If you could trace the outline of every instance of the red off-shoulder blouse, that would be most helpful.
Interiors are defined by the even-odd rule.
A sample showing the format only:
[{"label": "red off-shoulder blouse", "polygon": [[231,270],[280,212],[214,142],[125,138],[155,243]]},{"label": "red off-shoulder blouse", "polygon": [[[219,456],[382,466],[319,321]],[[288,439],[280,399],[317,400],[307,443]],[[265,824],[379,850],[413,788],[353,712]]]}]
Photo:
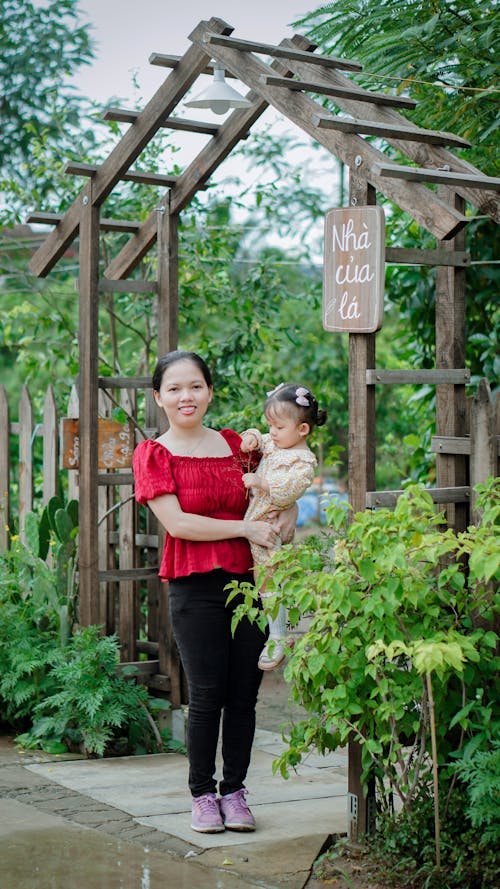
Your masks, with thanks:
[{"label": "red off-shoulder blouse", "polygon": [[[135,480],[135,497],[138,502],[144,504],[164,494],[177,494],[181,509],[185,512],[221,519],[242,520],[249,502],[241,479],[243,472],[252,471],[258,459],[240,451],[241,437],[231,429],[223,429],[221,434],[231,448],[232,454],[226,457],[200,457],[176,456],[157,441],[145,440],[138,445],[133,454],[133,469]],[[211,541],[194,541],[175,538],[167,534],[159,574],[162,579],[170,579],[219,568],[238,574],[247,572],[253,566],[249,544],[246,538]]]}]

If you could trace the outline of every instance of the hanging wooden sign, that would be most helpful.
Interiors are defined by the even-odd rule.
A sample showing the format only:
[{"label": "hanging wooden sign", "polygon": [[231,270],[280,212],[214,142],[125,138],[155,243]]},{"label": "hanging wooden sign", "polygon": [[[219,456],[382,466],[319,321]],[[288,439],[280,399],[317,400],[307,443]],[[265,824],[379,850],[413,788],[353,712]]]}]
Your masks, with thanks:
[{"label": "hanging wooden sign", "polygon": [[368,206],[366,207],[333,209],[326,212],[325,225],[323,302],[323,326],[325,330],[335,332],[352,332],[365,333],[374,332],[382,327],[385,271],[385,216],[381,207]]},{"label": "hanging wooden sign", "polygon": [[[132,464],[132,456],[134,447],[133,434],[133,427],[131,422],[121,423],[110,419],[98,418],[98,469],[105,470],[130,468]],[[79,469],[79,419],[63,418],[61,421],[60,436],[61,469]]]}]

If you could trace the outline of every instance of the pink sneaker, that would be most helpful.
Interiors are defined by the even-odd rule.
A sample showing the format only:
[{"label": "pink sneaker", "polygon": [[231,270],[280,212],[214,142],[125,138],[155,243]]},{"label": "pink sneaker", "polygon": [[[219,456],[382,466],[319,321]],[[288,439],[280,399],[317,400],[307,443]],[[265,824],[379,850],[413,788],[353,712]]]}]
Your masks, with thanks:
[{"label": "pink sneaker", "polygon": [[237,791],[221,797],[219,801],[221,815],[226,829],[245,832],[254,831],[256,826],[255,820],[245,800],[247,793],[246,789],[241,789]]},{"label": "pink sneaker", "polygon": [[192,815],[191,828],[196,831],[207,833],[215,833],[224,831],[224,824],[222,819],[218,801],[214,793],[207,793],[198,797],[193,797],[192,802]]}]

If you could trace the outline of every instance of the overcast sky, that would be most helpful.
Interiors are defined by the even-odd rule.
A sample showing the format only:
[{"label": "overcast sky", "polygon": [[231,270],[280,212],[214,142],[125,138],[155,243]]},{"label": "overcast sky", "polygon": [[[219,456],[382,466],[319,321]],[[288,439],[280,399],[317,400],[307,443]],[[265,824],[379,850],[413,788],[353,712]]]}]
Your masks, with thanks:
[{"label": "overcast sky", "polygon": [[294,33],[291,24],[296,18],[320,4],[310,0],[205,0],[80,0],[79,6],[83,14],[83,20],[91,22],[91,33],[96,45],[96,58],[92,66],[86,66],[80,70],[75,82],[79,89],[91,99],[104,103],[113,96],[125,99],[133,97],[132,76],[136,75],[142,94],[148,99],[169,71],[148,64],[148,57],[153,52],[182,55],[191,45],[188,36],[199,22],[217,16],[235,28],[232,36],[268,43],[277,43]]}]

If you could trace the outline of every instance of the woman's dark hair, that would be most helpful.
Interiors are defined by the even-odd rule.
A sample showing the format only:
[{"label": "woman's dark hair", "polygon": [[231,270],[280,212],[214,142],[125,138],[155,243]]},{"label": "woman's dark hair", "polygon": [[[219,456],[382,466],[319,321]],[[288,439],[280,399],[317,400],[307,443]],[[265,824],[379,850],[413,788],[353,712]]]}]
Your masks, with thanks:
[{"label": "woman's dark hair", "polygon": [[193,352],[180,350],[174,350],[161,357],[158,361],[152,376],[152,386],[155,391],[159,391],[165,371],[174,364],[180,361],[190,361],[196,365],[201,372],[208,387],[212,387],[212,375],[205,361],[197,354]]},{"label": "woman's dark hair", "polygon": [[287,406],[287,414],[296,417],[299,422],[305,422],[309,425],[311,433],[315,426],[321,426],[325,424],[327,417],[327,412],[323,409],[319,409],[317,400],[307,387],[297,383],[281,383],[272,391],[268,393],[264,406],[265,414],[278,403]]}]

